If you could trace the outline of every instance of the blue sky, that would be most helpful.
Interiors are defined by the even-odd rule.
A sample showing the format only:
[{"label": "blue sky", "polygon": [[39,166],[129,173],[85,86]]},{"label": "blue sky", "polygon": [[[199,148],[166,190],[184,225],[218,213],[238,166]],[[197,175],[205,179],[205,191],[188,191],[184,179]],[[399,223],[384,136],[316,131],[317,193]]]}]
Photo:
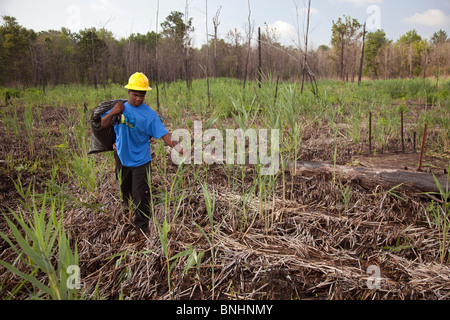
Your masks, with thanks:
[{"label": "blue sky", "polygon": [[[160,0],[159,18],[157,22],[157,0],[144,0],[131,2],[120,0],[0,0],[0,15],[10,15],[15,17],[22,26],[38,31],[54,29],[59,31],[63,26],[74,31],[90,27],[104,27],[113,32],[116,38],[126,37],[133,33],[145,33],[156,29],[156,23],[160,24],[171,11],[185,12],[186,0]],[[388,38],[396,41],[401,35],[414,28],[423,38],[428,38],[436,31],[443,28],[450,36],[450,0],[409,1],[405,0],[311,0],[310,37],[310,44],[315,48],[322,44],[330,44],[332,21],[346,15],[357,19],[361,23],[367,22],[373,30],[380,28],[386,32]],[[281,43],[296,45],[298,29],[303,40],[307,0],[250,0],[251,22],[257,28],[267,25],[275,29]],[[231,29],[238,29],[244,34],[248,19],[248,0],[208,0],[208,33],[213,33],[212,18],[221,5],[219,35],[224,38]],[[194,37],[195,45],[200,46],[206,42],[205,10],[206,0],[188,0],[188,15],[193,18],[195,30]]]}]

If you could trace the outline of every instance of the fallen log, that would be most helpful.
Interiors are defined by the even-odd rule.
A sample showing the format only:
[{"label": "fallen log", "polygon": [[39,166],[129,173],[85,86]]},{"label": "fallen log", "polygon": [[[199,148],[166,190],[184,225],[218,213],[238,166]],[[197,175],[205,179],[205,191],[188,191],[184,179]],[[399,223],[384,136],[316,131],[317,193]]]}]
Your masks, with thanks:
[{"label": "fallen log", "polygon": [[[366,189],[371,189],[377,186],[381,186],[389,189],[399,185],[404,189],[418,193],[440,193],[432,173],[402,170],[388,169],[378,169],[359,167],[336,165],[317,162],[298,161],[295,167],[293,163],[286,164],[286,171],[293,172],[295,171],[295,175],[304,175],[324,173],[325,174],[334,174],[340,179],[358,184]],[[434,175],[444,190],[446,190],[447,182],[447,174],[440,173],[435,173]]]}]

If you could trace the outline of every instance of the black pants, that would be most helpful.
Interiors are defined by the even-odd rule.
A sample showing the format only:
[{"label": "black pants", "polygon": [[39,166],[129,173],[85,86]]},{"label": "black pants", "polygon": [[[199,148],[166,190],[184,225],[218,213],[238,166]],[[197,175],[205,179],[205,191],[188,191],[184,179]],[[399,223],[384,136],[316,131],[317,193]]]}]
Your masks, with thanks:
[{"label": "black pants", "polygon": [[125,212],[127,212],[131,209],[135,211],[134,225],[137,229],[146,232],[149,230],[149,218],[151,214],[150,198],[151,166],[151,161],[138,167],[127,167],[123,166],[118,156],[116,150],[114,153],[116,165],[116,178],[121,179],[120,183],[120,187],[122,194],[123,203]]}]

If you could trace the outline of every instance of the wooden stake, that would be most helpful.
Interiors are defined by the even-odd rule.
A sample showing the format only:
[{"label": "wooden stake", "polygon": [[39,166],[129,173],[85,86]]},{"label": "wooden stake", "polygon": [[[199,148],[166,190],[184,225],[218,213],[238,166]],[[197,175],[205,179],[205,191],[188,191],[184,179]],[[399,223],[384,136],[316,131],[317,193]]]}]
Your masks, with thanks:
[{"label": "wooden stake", "polygon": [[414,131],[413,134],[413,150],[415,154],[416,151],[416,131]]},{"label": "wooden stake", "polygon": [[371,155],[372,151],[371,141],[372,139],[371,133],[372,121],[372,114],[373,113],[369,112],[369,152]]},{"label": "wooden stake", "polygon": [[401,111],[401,139],[402,149],[402,153],[405,153],[404,138],[403,120],[403,111]]},{"label": "wooden stake", "polygon": [[421,171],[423,158],[425,145],[427,130],[427,124],[425,124],[425,127],[424,132],[422,145],[421,152],[420,161],[418,171]]}]

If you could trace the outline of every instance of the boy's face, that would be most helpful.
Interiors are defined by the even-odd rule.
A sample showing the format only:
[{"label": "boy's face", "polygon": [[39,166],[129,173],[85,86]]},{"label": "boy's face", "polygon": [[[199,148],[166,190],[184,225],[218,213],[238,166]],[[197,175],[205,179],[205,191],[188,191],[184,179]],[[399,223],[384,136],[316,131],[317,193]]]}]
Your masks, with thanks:
[{"label": "boy's face", "polygon": [[145,92],[138,92],[129,90],[128,92],[129,96],[129,100],[128,103],[133,106],[137,107],[141,105],[144,102],[146,94]]}]

